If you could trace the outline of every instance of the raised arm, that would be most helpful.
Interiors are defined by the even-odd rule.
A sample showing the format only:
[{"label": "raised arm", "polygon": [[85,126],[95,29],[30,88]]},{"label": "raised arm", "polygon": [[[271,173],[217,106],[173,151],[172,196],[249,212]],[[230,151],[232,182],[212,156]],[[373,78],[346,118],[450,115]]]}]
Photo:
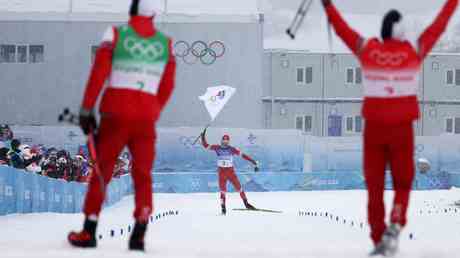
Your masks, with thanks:
[{"label": "raised arm", "polygon": [[458,0],[448,0],[435,20],[421,35],[418,40],[418,51],[420,58],[424,59],[432,49],[438,40],[445,30],[447,26],[450,19],[454,13],[458,5]]},{"label": "raised arm", "polygon": [[329,20],[337,34],[345,43],[352,52],[356,55],[358,55],[362,47],[363,47],[364,41],[363,37],[360,35],[347,24],[331,1],[332,0],[322,0],[322,2]]},{"label": "raised arm", "polygon": [[207,129],[203,129],[205,130],[201,133],[201,142],[204,148],[212,151],[215,151],[219,149],[219,145],[212,145],[208,144],[208,143],[206,139],[206,135]]}]

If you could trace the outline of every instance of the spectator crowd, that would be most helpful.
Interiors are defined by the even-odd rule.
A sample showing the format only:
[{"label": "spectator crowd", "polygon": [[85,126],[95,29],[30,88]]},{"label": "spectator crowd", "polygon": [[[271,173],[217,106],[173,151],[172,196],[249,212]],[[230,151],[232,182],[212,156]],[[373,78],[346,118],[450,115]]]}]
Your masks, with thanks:
[{"label": "spectator crowd", "polygon": [[[70,181],[87,182],[93,168],[93,163],[82,149],[76,154],[72,156],[67,150],[59,150],[53,147],[47,148],[42,145],[37,145],[31,146],[21,143],[19,139],[14,138],[14,134],[8,125],[0,125],[0,166],[10,166],[18,169],[22,169],[28,172],[63,180]],[[114,169],[114,177],[119,177],[130,172],[130,168],[129,153],[123,153],[119,159]]]}]

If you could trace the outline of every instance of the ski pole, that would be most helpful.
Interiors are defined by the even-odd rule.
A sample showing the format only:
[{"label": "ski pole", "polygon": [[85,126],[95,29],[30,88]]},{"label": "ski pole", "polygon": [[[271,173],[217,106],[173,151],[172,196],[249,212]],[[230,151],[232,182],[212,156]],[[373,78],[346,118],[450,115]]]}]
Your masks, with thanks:
[{"label": "ski pole", "polygon": [[304,20],[311,7],[313,0],[303,0],[300,6],[297,11],[296,15],[290,26],[286,31],[286,32],[290,37],[290,38],[294,40],[296,36],[297,32],[303,23]]},{"label": "ski pole", "polygon": [[[197,143],[201,136],[201,133],[195,140],[192,145],[195,145]],[[202,132],[206,131],[210,126],[210,124],[208,124],[203,130]]]},{"label": "ski pole", "polygon": [[[91,130],[88,135],[87,138],[87,145],[90,158],[93,162],[94,172],[96,176],[97,176],[101,186],[101,190],[104,195],[105,191],[105,181],[101,172],[98,161],[97,156],[95,138],[95,134],[94,130]],[[59,115],[58,120],[58,121],[62,123],[63,122],[73,125],[78,126],[78,116],[73,113],[67,108],[65,108],[63,112]]]}]

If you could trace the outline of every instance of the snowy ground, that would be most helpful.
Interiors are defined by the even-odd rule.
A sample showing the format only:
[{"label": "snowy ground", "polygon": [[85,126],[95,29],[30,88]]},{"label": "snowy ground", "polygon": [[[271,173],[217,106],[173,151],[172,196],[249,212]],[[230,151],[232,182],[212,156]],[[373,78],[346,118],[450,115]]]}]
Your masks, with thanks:
[{"label": "snowy ground", "polygon": [[[218,203],[217,194],[155,194],[157,213],[172,210],[179,210],[179,215],[162,217],[151,225],[146,243],[149,251],[145,254],[131,253],[127,251],[127,235],[120,235],[120,229],[126,229],[131,222],[132,198],[127,198],[115,206],[104,211],[99,232],[103,237],[97,250],[77,250],[68,246],[65,240],[67,232],[72,229],[80,229],[82,215],[42,214],[16,215],[0,217],[0,249],[1,257],[79,257],[183,257],[218,258],[231,257],[258,257],[262,258],[277,257],[308,257],[323,258],[366,257],[371,245],[365,220],[365,206],[366,196],[364,191],[340,191],[335,192],[307,192],[249,193],[249,198],[257,207],[283,210],[283,214],[275,214],[256,212],[232,211],[225,217],[218,215]],[[410,212],[410,223],[402,235],[401,252],[397,257],[405,258],[414,257],[427,258],[458,257],[460,252],[459,242],[460,238],[460,209],[456,210],[451,204],[460,197],[460,190],[445,191],[415,192]],[[229,209],[242,207],[238,195],[231,194],[228,199]],[[299,216],[299,211],[316,213],[317,216]],[[110,237],[110,229],[116,230],[115,237]],[[387,201],[391,200],[391,193],[387,192]]]}]

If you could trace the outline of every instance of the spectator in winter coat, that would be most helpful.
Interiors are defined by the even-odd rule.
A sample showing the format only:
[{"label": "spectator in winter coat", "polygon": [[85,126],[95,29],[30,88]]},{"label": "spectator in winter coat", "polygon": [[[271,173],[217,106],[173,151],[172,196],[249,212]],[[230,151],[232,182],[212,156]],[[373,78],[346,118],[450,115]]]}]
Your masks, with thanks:
[{"label": "spectator in winter coat", "polygon": [[20,169],[25,169],[25,167],[26,167],[19,148],[21,144],[19,140],[17,139],[13,139],[11,142],[11,148],[8,153],[8,157],[10,161],[10,165],[15,168]]},{"label": "spectator in winter coat", "polygon": [[42,165],[42,175],[47,176],[53,178],[58,178],[57,169],[57,150],[53,148],[50,148],[46,154],[46,157]]},{"label": "spectator in winter coat", "polygon": [[26,171],[32,172],[35,173],[39,173],[41,172],[41,168],[39,165],[41,158],[41,156],[37,155],[38,154],[29,147],[31,146],[26,145],[22,145],[18,148],[21,150],[22,158],[23,158]]},{"label": "spectator in winter coat", "polygon": [[86,177],[86,172],[87,166],[84,164],[87,163],[87,162],[84,157],[80,155],[76,155],[72,161],[71,172],[71,181],[84,182],[86,182],[87,178]]},{"label": "spectator in winter coat", "polygon": [[118,178],[123,175],[128,173],[127,172],[125,169],[126,165],[125,159],[121,157],[119,157],[115,166],[114,173],[113,177]]},{"label": "spectator in winter coat", "polygon": [[8,154],[9,150],[8,148],[0,148],[0,166],[4,165],[8,166],[9,164]]}]

